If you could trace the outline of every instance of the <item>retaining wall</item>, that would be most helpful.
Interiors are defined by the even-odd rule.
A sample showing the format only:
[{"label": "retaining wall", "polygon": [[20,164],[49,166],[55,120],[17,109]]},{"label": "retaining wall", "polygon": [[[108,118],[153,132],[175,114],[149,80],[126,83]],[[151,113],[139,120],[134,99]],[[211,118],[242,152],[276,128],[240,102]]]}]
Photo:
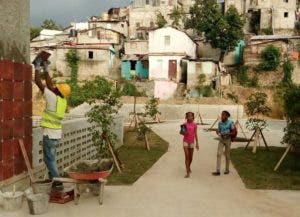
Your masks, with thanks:
[{"label": "retaining wall", "polygon": [[[160,119],[163,120],[173,120],[184,119],[185,115],[186,112],[190,111],[195,113],[195,114],[199,111],[204,119],[216,119],[220,113],[224,110],[226,110],[231,113],[231,118],[236,119],[238,114],[238,118],[242,118],[244,114],[244,107],[241,105],[200,105],[194,104],[174,105],[170,105],[162,104],[158,106],[161,113]],[[125,118],[125,122],[130,122],[129,115],[133,110],[133,104],[124,104],[121,109],[120,112]],[[137,112],[144,112],[144,109],[145,105],[143,104],[137,104]]]}]

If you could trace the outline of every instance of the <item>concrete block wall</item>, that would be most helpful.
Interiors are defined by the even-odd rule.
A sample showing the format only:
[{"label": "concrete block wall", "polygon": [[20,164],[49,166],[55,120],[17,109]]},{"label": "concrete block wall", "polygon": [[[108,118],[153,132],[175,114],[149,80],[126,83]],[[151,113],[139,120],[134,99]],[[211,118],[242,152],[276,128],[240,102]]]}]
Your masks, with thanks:
[{"label": "concrete block wall", "polygon": [[15,62],[11,60],[0,60],[0,182],[6,180],[22,173],[26,170],[25,164],[19,144],[18,140],[23,139],[30,162],[32,158],[32,117],[32,70],[31,65]]},{"label": "concrete block wall", "polygon": [[[90,159],[94,159],[96,156],[96,149],[92,141],[92,133],[94,128],[95,130],[95,125],[89,123],[86,118],[78,118],[71,120],[67,120],[63,122],[63,136],[57,149],[57,163],[59,171],[62,173],[64,168],[69,166],[74,163],[80,160]],[[42,143],[43,133],[42,128],[38,127],[33,129],[33,147],[32,152],[33,160],[33,168],[38,169],[38,175],[41,179],[46,173],[43,159],[43,149]],[[123,118],[118,116],[115,120],[114,132],[117,136],[118,141],[116,145],[116,148],[120,147],[123,143]]]},{"label": "concrete block wall", "polygon": [[[237,114],[239,118],[242,118],[244,114],[244,109],[242,105],[236,106],[238,105],[201,105],[193,104],[173,105],[162,104],[158,106],[161,113],[161,120],[178,120],[182,119],[183,120],[185,116],[185,113],[189,111],[194,112],[195,114],[199,111],[201,114],[203,119],[216,119],[220,113],[224,110],[226,110],[230,112],[231,116],[235,121],[237,117]],[[124,116],[125,120],[125,122],[130,122],[129,115],[133,110],[133,105],[131,104],[124,104],[120,111],[120,113]],[[137,104],[137,112],[144,112],[144,109],[145,105],[143,104]]]}]

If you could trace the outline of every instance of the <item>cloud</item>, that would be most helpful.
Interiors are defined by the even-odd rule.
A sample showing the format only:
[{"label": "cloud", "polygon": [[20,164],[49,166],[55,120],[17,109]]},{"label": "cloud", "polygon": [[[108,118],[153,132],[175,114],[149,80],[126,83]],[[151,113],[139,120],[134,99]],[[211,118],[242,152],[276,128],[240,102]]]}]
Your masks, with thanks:
[{"label": "cloud", "polygon": [[40,25],[43,20],[52,18],[51,19],[55,20],[59,24],[65,26],[69,24],[70,22],[75,21],[79,22],[80,21],[85,21],[89,17],[93,15],[99,16],[102,12],[107,10],[112,7],[119,7],[128,5],[130,2],[130,0],[30,0],[31,6],[31,21],[32,25],[36,26]]}]

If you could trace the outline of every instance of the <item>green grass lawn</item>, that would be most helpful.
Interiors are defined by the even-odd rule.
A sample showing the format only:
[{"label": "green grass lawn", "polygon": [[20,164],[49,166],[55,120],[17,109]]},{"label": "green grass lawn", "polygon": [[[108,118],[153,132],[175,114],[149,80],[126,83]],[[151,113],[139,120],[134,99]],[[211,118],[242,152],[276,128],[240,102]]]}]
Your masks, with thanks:
[{"label": "green grass lawn", "polygon": [[108,185],[128,185],[132,184],[140,178],[146,171],[150,169],[155,162],[168,150],[168,143],[152,131],[148,132],[148,137],[151,149],[149,153],[145,148],[144,141],[137,140],[137,133],[129,130],[125,128],[124,135],[124,144],[119,150],[119,156],[121,160],[124,165],[123,173],[120,174],[116,169],[113,172],[108,178]]},{"label": "green grass lawn", "polygon": [[231,159],[234,166],[245,184],[247,188],[254,189],[265,189],[288,190],[300,190],[300,169],[299,162],[300,160],[298,155],[298,166],[296,166],[295,157],[291,154],[288,155],[282,163],[277,172],[272,171],[281,157],[285,150],[285,148],[277,147],[270,147],[270,152],[264,148],[259,148],[256,154],[251,153],[252,149],[244,150],[244,148],[231,149]]}]

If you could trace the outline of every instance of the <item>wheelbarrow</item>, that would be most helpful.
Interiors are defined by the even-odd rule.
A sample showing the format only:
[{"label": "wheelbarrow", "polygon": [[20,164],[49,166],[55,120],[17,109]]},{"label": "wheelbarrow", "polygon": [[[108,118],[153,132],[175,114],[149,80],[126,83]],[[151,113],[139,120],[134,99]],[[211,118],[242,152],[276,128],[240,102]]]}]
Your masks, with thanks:
[{"label": "wheelbarrow", "polygon": [[[103,203],[104,187],[107,183],[107,179],[106,178],[110,175],[113,170],[113,164],[112,164],[110,169],[108,170],[96,172],[90,172],[86,173],[78,172],[71,171],[70,169],[72,166],[65,168],[64,170],[68,175],[71,178],[54,178],[54,181],[59,181],[65,183],[72,183],[75,185],[74,192],[74,201],[76,205],[79,204],[80,195],[85,192],[81,189],[84,189],[87,193],[91,191],[90,190],[94,193],[93,194],[98,196],[98,200],[100,205],[104,204]],[[86,162],[89,162],[87,159]]]}]

